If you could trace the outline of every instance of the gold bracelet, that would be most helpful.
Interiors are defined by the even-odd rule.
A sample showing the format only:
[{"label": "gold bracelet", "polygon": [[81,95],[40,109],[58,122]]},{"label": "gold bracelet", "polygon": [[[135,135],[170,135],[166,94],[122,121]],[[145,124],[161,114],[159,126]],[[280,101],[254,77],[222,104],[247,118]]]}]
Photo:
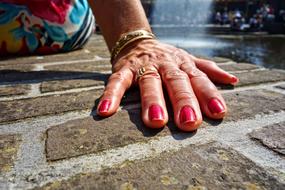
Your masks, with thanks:
[{"label": "gold bracelet", "polygon": [[149,32],[145,30],[137,30],[128,33],[122,36],[115,45],[111,52],[111,62],[113,62],[121,51],[129,44],[140,39],[154,39],[156,38],[154,34]]}]

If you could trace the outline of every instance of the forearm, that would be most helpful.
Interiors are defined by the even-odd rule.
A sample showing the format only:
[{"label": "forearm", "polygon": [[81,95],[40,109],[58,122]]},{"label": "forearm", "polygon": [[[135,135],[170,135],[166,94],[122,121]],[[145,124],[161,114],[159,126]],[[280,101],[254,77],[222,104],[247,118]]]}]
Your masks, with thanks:
[{"label": "forearm", "polygon": [[149,24],[142,6],[140,0],[88,0],[91,7],[94,13],[96,19],[96,23],[99,25],[108,46],[110,50],[114,47],[114,45],[122,35],[122,34],[139,29],[143,29],[151,31]]}]

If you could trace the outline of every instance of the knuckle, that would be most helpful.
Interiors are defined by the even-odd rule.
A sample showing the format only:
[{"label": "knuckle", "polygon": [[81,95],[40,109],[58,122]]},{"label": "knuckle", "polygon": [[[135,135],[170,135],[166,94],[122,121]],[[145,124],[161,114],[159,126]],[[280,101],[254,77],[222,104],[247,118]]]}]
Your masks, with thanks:
[{"label": "knuckle", "polygon": [[184,80],[188,79],[188,77],[186,73],[180,70],[172,70],[170,71],[166,71],[163,76],[163,77],[165,81],[172,80]]},{"label": "knuckle", "polygon": [[218,65],[216,63],[212,61],[206,60],[207,64],[210,66],[214,66],[214,67]]},{"label": "knuckle", "polygon": [[159,99],[158,96],[159,95],[154,92],[150,91],[149,92],[145,92],[141,94],[141,99],[145,101]]},{"label": "knuckle", "polygon": [[175,98],[175,103],[178,103],[183,101],[184,102],[191,102],[191,101],[195,96],[194,94],[189,91],[181,90],[182,91],[177,91],[177,92],[173,94],[174,100]]},{"label": "knuckle", "polygon": [[186,71],[190,79],[200,77],[207,77],[207,75],[195,67],[191,67],[193,68],[188,68]]},{"label": "knuckle", "polygon": [[118,71],[114,73],[110,76],[109,80],[117,80],[121,81],[125,80],[125,76],[126,77],[124,73],[122,71]]},{"label": "knuckle", "polygon": [[160,76],[158,72],[154,71],[149,71],[145,73],[140,79],[140,80],[153,79],[159,79],[160,81]]},{"label": "knuckle", "polygon": [[157,53],[156,55],[156,59],[159,60],[164,60],[168,58],[168,56],[164,53]]}]

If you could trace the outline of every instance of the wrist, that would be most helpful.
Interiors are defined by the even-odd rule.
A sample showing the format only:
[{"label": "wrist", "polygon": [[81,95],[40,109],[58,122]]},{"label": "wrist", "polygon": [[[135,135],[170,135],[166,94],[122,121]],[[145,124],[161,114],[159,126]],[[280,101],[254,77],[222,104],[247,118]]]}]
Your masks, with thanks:
[{"label": "wrist", "polygon": [[118,41],[117,41],[112,49],[111,54],[111,62],[113,62],[117,57],[120,53],[122,51],[126,48],[134,44],[137,44],[134,42],[139,42],[143,40],[150,39],[156,39],[155,35],[152,33],[146,30],[145,30],[141,29],[143,30],[138,30],[132,31],[128,33],[122,35]]}]

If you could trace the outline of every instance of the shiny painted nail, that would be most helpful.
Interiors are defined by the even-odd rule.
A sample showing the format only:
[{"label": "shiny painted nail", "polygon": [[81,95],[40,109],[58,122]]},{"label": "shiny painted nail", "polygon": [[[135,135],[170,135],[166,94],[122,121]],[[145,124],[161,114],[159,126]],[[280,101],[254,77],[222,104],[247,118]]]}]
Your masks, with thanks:
[{"label": "shiny painted nail", "polygon": [[214,98],[210,100],[208,104],[208,107],[210,111],[214,114],[218,114],[224,112],[225,110],[224,106],[223,105],[218,99]]},{"label": "shiny painted nail", "polygon": [[237,77],[233,76],[232,79],[232,83],[230,84],[236,85],[239,81],[239,79]]},{"label": "shiny painted nail", "polygon": [[196,115],[193,109],[189,106],[185,106],[181,109],[180,114],[180,123],[182,124],[190,122],[195,122],[196,120]]},{"label": "shiny painted nail", "polygon": [[149,119],[152,121],[160,120],[164,120],[164,118],[163,109],[158,105],[152,105],[151,107],[150,105],[149,112]]},{"label": "shiny painted nail", "polygon": [[108,100],[104,100],[101,104],[99,108],[99,112],[104,113],[104,112],[108,112],[109,108],[110,108],[111,102]]}]

